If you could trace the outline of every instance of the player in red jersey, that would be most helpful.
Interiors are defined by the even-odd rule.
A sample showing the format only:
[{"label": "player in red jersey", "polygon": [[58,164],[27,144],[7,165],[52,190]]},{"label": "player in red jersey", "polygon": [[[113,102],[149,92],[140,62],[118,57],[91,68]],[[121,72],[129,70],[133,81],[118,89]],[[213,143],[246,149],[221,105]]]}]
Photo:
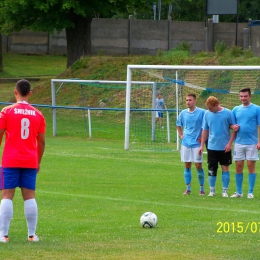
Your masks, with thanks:
[{"label": "player in red jersey", "polygon": [[39,242],[39,237],[35,234],[38,217],[38,210],[35,198],[36,176],[40,168],[40,164],[45,148],[45,137],[46,125],[44,117],[40,111],[30,105],[28,101],[31,91],[30,83],[24,79],[17,82],[14,92],[17,103],[3,108],[0,114],[0,144],[5,133],[5,143],[2,158],[2,165],[0,175],[0,188],[2,191],[2,198],[0,208],[0,242],[8,242],[8,235],[10,223],[13,215],[13,199],[16,187],[20,187],[24,203],[24,212],[26,219],[28,230],[28,240],[32,242]]}]

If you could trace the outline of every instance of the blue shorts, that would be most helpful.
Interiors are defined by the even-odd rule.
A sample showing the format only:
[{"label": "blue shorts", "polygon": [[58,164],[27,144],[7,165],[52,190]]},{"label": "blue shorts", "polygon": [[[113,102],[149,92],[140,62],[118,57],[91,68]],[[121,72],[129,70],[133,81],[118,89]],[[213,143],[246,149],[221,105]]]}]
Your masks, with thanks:
[{"label": "blue shorts", "polygon": [[1,167],[0,170],[0,189],[13,189],[17,187],[26,188],[31,190],[35,190],[36,185],[37,169],[27,168],[5,168]]},{"label": "blue shorts", "polygon": [[156,111],[156,117],[161,118],[163,118],[163,113],[158,111]]}]

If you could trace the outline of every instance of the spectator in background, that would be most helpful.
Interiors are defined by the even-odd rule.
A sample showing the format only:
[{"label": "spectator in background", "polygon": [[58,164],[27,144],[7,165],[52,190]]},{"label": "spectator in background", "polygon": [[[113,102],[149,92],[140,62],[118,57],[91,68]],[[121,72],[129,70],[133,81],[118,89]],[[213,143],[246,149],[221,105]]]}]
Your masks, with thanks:
[{"label": "spectator in background", "polygon": [[163,109],[167,109],[166,105],[161,93],[157,93],[156,104],[155,102],[155,107],[157,110],[156,109],[156,114],[155,119],[156,117],[156,122],[159,122],[161,128],[163,129],[164,127],[162,123],[163,115]]}]

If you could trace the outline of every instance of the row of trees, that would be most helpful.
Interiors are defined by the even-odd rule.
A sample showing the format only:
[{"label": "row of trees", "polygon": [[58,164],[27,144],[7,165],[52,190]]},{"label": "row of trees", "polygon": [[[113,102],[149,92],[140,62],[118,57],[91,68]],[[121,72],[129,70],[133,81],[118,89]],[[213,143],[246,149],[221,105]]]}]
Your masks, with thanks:
[{"label": "row of trees", "polygon": [[[84,56],[91,54],[91,23],[93,17],[120,18],[128,18],[129,15],[133,15],[139,19],[153,19],[154,15],[153,8],[154,0],[1,0],[0,5],[0,32],[6,34],[26,28],[33,31],[43,31],[52,33],[55,29],[59,32],[65,28],[67,41],[67,67],[71,66],[73,62]],[[160,0],[162,8],[161,13],[161,19],[168,19],[169,14],[174,20],[197,21],[203,21],[207,18],[205,13],[206,7],[206,0]],[[260,1],[256,0],[239,0],[239,22],[246,22],[249,18],[256,19],[260,18]],[[236,21],[236,17],[227,15],[220,16],[220,21],[225,22],[232,22]],[[172,8],[170,13],[169,11],[169,4]],[[2,67],[0,55],[0,69]]]}]

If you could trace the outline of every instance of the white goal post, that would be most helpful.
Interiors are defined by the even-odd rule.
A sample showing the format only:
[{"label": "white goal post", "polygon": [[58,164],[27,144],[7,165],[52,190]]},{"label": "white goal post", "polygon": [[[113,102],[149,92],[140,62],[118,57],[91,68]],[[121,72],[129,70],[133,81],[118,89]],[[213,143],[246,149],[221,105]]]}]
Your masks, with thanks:
[{"label": "white goal post", "polygon": [[[254,93],[259,94],[260,92],[260,66],[197,66],[175,65],[128,65],[127,68],[126,95],[125,127],[125,138],[124,149],[127,150],[129,149],[130,132],[130,121],[131,99],[131,87],[133,83],[136,78],[143,80],[140,74],[146,71],[152,71],[151,73],[147,73],[145,78],[149,81],[150,79],[148,75],[155,75],[154,71],[172,71],[171,79],[169,80],[174,84],[175,82],[176,94],[176,108],[177,118],[179,113],[179,108],[178,106],[179,102],[178,98],[178,94],[181,88],[180,86],[189,87],[200,90],[202,94],[206,94],[204,92],[220,93],[223,95],[231,94],[235,97],[231,97],[235,100],[237,94],[238,94],[238,89],[246,86],[251,87],[243,78],[247,78],[247,73],[257,86],[257,88],[254,87]],[[182,71],[184,75],[183,71],[202,71],[202,74],[210,71],[214,72],[214,71],[222,73],[227,75],[226,78],[216,75],[212,76],[211,74],[209,77],[211,81],[207,84],[213,85],[212,89],[205,84],[205,86],[196,85],[192,86],[192,84],[178,81],[178,71]],[[235,78],[236,76],[236,87],[232,87],[227,90],[220,88],[220,89],[213,87],[216,81],[219,85],[219,86],[227,84],[232,85],[232,77]],[[229,76],[228,71],[247,71],[240,75],[235,75]],[[176,133],[177,137],[176,144],[178,150],[178,136]],[[241,81],[241,85],[239,82],[237,85],[237,81]],[[252,73],[248,72],[252,70]],[[137,72],[139,73],[132,73]]]}]

